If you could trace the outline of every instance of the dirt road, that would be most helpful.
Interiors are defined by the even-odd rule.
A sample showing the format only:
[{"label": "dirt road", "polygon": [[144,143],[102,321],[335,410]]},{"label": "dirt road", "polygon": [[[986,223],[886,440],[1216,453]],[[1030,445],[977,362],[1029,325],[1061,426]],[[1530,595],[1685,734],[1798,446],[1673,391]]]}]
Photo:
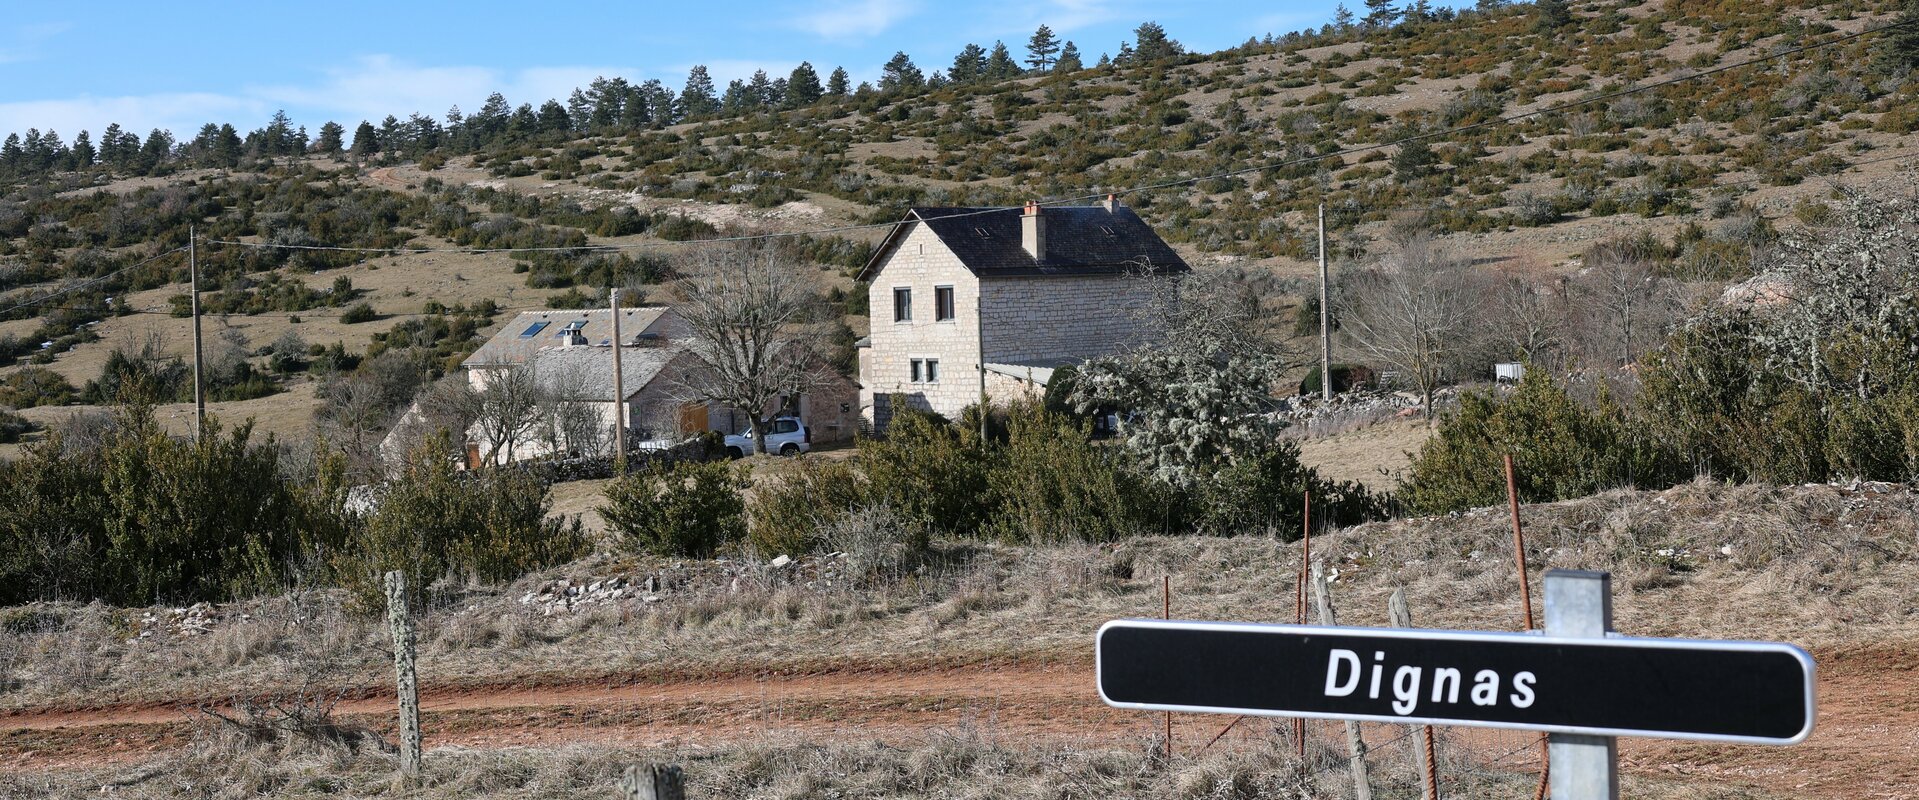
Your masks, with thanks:
[{"label": "dirt road", "polygon": [[[423,701],[427,745],[481,747],[544,745],[597,741],[636,746],[671,744],[714,746],[787,731],[818,739],[866,741],[970,728],[1006,739],[1045,741],[1136,738],[1152,733],[1158,716],[1114,710],[1099,703],[1087,665],[1020,666],[887,672],[859,672],[660,683],[604,681],[589,684],[425,690]],[[1747,785],[1794,797],[1919,798],[1919,683],[1907,658],[1848,656],[1822,663],[1819,728],[1808,743],[1778,748],[1633,740],[1621,746],[1627,772]],[[17,771],[131,760],[183,744],[207,718],[188,707],[147,705],[81,710],[29,710],[0,716],[0,762]],[[391,696],[364,696],[341,701],[336,712],[380,728],[393,706]],[[1190,748],[1212,736],[1227,719],[1201,715],[1177,716],[1177,739]],[[1260,735],[1259,726],[1241,726],[1227,741]]]}]

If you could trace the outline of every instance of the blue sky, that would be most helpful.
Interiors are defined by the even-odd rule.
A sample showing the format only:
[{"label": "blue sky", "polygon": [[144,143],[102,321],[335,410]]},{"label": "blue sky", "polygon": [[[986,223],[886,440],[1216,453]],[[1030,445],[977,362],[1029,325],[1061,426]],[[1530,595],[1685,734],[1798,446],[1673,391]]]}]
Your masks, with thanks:
[{"label": "blue sky", "polygon": [[1089,62],[1117,47],[1140,21],[1155,20],[1190,48],[1208,51],[1236,45],[1251,35],[1279,33],[1329,21],[1337,1],[1231,2],[1224,0],[1015,0],[999,3],[922,0],[822,0],[818,2],[568,3],[261,2],[138,3],[97,0],[83,3],[10,4],[0,24],[0,133],[52,128],[68,141],[82,128],[98,134],[110,121],[141,134],[159,126],[187,138],[204,122],[232,122],[244,132],[260,126],[281,107],[312,132],[329,118],[348,125],[417,111],[439,117],[453,104],[471,112],[496,89],[516,105],[564,95],[598,75],[659,79],[678,90],[691,64],[707,64],[720,85],[762,67],[778,77],[806,59],[825,72],[844,65],[856,81],[876,79],[880,65],[896,50],[906,50],[926,72],[944,68],[965,43],[1004,40],[1018,57],[1028,36],[1042,22],[1078,44]]}]

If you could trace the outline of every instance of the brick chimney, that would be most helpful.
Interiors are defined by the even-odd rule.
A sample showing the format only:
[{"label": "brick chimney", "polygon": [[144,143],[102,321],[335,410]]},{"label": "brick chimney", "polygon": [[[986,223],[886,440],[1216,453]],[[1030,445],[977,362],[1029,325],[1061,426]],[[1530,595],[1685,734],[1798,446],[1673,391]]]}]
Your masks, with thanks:
[{"label": "brick chimney", "polygon": [[1109,213],[1113,212],[1116,208],[1121,207],[1116,194],[1108,194],[1100,204]]},{"label": "brick chimney", "polygon": [[1043,262],[1045,258],[1045,232],[1041,206],[1037,202],[1028,201],[1024,208],[1022,218],[1022,248],[1037,262]]}]

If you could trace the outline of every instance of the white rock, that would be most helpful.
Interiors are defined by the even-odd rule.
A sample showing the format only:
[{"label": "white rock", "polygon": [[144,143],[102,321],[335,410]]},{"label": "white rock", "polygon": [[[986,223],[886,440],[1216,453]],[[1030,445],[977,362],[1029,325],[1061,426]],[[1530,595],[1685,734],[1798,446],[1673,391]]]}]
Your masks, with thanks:
[{"label": "white rock", "polygon": [[780,568],[786,566],[792,562],[792,559],[786,555],[779,555],[771,561],[771,566],[775,568]]}]

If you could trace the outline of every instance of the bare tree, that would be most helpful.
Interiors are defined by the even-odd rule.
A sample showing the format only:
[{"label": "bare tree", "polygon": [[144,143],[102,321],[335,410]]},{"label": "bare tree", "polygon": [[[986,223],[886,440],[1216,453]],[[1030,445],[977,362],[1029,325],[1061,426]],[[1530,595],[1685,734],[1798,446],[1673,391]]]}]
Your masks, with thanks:
[{"label": "bare tree", "polygon": [[1658,344],[1675,312],[1676,299],[1669,282],[1659,275],[1650,261],[1627,252],[1623,248],[1595,247],[1589,253],[1583,270],[1572,279],[1568,290],[1577,303],[1578,320],[1585,328],[1582,340],[1590,343],[1597,358],[1616,361],[1618,366],[1631,365],[1642,354]]},{"label": "bare tree", "polygon": [[540,420],[540,391],[538,382],[531,368],[523,365],[492,371],[479,392],[478,414],[475,420],[481,436],[488,447],[489,456],[496,464],[510,461],[513,448],[533,431]]},{"label": "bare tree", "polygon": [[538,376],[538,399],[541,434],[553,451],[588,456],[599,455],[606,446],[607,435],[604,422],[594,409],[599,399],[590,395],[589,381],[584,373],[572,370],[555,370]]},{"label": "bare tree", "polygon": [[1355,278],[1352,303],[1341,327],[1369,359],[1394,370],[1419,393],[1427,418],[1431,419],[1433,395],[1440,386],[1453,379],[1480,349],[1481,286],[1469,265],[1443,252],[1426,234],[1407,237],[1397,254],[1383,259],[1376,269]]},{"label": "bare tree", "polygon": [[815,296],[804,268],[781,261],[773,248],[764,246],[705,249],[691,275],[676,286],[683,301],[676,310],[691,331],[687,348],[696,363],[682,384],[687,400],[719,403],[748,415],[757,452],[766,453],[765,436],[771,421],[768,408],[781,396],[795,396],[812,386],[823,363],[816,357],[811,335],[804,326],[805,312]]},{"label": "bare tree", "polygon": [[319,434],[346,456],[350,468],[356,477],[365,478],[381,473],[379,450],[382,433],[391,417],[384,387],[362,376],[348,375],[331,378],[321,391],[326,403],[316,417]]},{"label": "bare tree", "polygon": [[427,443],[444,442],[453,449],[445,454],[449,458],[460,457],[468,432],[481,414],[481,396],[472,388],[465,374],[455,374],[444,377],[421,390],[415,398],[413,407],[396,428],[396,447],[383,453],[391,463],[404,457],[407,451]]},{"label": "bare tree", "polygon": [[1525,275],[1510,274],[1496,279],[1491,289],[1490,298],[1493,328],[1502,355],[1551,369],[1564,346],[1567,310],[1563,286],[1556,291]]}]

